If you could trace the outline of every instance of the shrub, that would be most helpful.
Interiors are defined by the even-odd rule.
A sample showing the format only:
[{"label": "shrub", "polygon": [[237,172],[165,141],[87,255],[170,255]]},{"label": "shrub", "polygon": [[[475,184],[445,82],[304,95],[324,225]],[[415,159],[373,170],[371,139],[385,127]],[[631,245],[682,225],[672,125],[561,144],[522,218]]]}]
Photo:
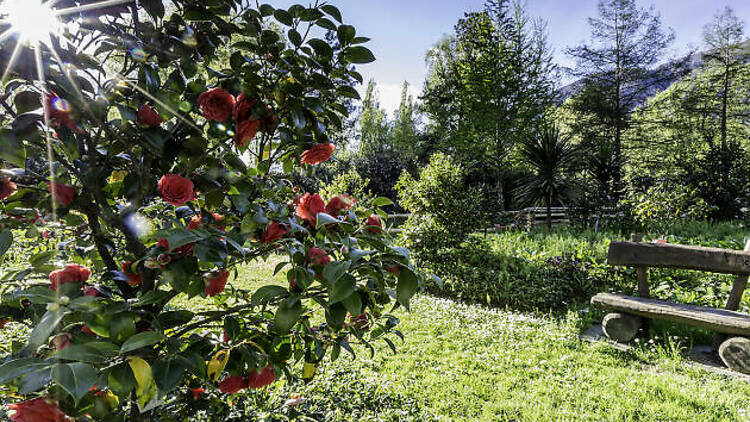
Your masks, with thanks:
[{"label": "shrub", "polygon": [[408,173],[404,172],[396,185],[400,203],[411,215],[403,226],[405,243],[422,259],[427,259],[438,250],[460,246],[467,236],[483,224],[478,210],[481,196],[475,189],[467,189],[464,182],[462,166],[453,163],[449,157],[443,154],[436,154],[431,157],[429,164],[420,171],[419,179],[414,179]]},{"label": "shrub", "polygon": [[708,217],[710,208],[704,200],[698,196],[696,191],[687,187],[663,180],[642,193],[636,194],[629,198],[621,201],[618,207],[628,213],[634,222],[644,230],[658,232],[665,235],[672,227],[678,219],[699,219]]},{"label": "shrub", "polygon": [[367,188],[370,184],[370,180],[362,177],[356,170],[351,169],[338,175],[325,187],[320,192],[321,196],[327,200],[339,195],[348,194],[356,198],[355,209],[366,209],[371,207],[376,196]]},{"label": "shrub", "polygon": [[[25,255],[23,260],[4,262],[0,276],[0,326],[26,324],[32,331],[0,359],[0,383],[29,400],[14,404],[17,420],[28,420],[24,412],[42,411],[51,420],[88,418],[112,421],[169,420],[172,408],[193,407],[189,389],[203,389],[229,403],[226,395],[245,389],[261,389],[281,377],[309,379],[324,356],[334,359],[353,342],[388,339],[398,321],[386,312],[398,305],[406,306],[421,283],[403,248],[394,248],[386,232],[378,228],[380,209],[352,210],[344,206],[328,207],[318,194],[298,192],[279,172],[326,161],[334,150],[325,128],[337,129],[348,112],[341,99],[355,96],[354,81],[362,79],[353,66],[374,60],[353,27],[341,24],[339,9],[327,4],[276,9],[233,0],[222,2],[171,1],[175,12],[165,16],[164,4],[159,0],[143,2],[143,9],[120,4],[83,12],[85,17],[44,47],[44,83],[34,82],[35,70],[25,61],[31,56],[19,42],[19,66],[10,70],[3,113],[0,117],[0,158],[19,168],[0,175],[0,257]],[[237,267],[274,254],[284,257],[275,272],[284,271],[289,284],[246,291],[233,285]],[[172,300],[178,296],[213,301],[211,310],[178,309]],[[25,243],[51,241],[50,248],[18,251],[19,237]],[[327,41],[310,35],[335,27],[338,37]],[[57,39],[88,42],[81,50]],[[81,12],[60,15],[65,22],[80,19]],[[357,322],[348,325],[347,313]]]}]

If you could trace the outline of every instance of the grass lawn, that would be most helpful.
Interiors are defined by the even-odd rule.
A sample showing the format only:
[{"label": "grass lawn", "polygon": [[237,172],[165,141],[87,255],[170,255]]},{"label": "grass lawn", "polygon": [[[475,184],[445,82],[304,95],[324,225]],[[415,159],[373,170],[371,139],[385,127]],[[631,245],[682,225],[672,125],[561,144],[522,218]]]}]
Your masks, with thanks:
[{"label": "grass lawn", "polygon": [[[293,386],[278,384],[271,394],[280,400],[292,390],[310,399],[305,405],[311,410],[327,408],[326,418],[337,420],[548,421],[562,420],[717,421],[750,420],[750,384],[686,367],[679,357],[659,345],[639,347],[632,352],[621,352],[605,344],[582,343],[576,338],[584,321],[571,311],[565,319],[489,309],[424,295],[414,299],[411,313],[400,311],[401,329],[406,335],[405,343],[397,343],[398,352],[395,356],[383,343],[373,359],[362,349],[356,361],[346,355],[325,367],[317,380],[310,384]],[[259,285],[271,279],[272,263],[249,268],[242,274],[243,283]],[[328,385],[331,379],[352,377],[344,387]]]},{"label": "grass lawn", "polygon": [[[378,352],[372,359],[366,350],[357,347],[357,360],[344,353],[336,362],[325,362],[313,382],[293,384],[278,381],[266,390],[247,392],[244,408],[234,420],[419,421],[684,421],[727,421],[750,420],[750,383],[688,368],[677,351],[681,345],[662,340],[636,348],[631,352],[621,352],[605,344],[581,343],[576,336],[592,319],[583,308],[563,316],[523,313],[486,308],[422,294],[414,298],[411,312],[397,311],[401,319],[400,329],[406,337],[404,342],[396,341],[398,352],[395,356],[384,343],[378,343]],[[284,283],[283,275],[272,275],[276,260],[243,268],[234,284],[246,288],[256,288],[269,283]],[[197,310],[209,304],[206,300],[177,298],[174,306]],[[282,405],[295,392],[308,400],[299,408],[287,408]],[[12,324],[1,333],[0,343],[8,344],[18,324]],[[208,415],[196,415],[195,420],[212,420]]]}]

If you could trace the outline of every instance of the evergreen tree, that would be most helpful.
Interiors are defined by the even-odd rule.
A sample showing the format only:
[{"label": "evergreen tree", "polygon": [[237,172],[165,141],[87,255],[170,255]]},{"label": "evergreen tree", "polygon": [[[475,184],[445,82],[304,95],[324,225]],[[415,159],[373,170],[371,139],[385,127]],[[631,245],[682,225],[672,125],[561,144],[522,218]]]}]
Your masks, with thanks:
[{"label": "evergreen tree", "polygon": [[[587,125],[577,124],[572,129],[581,137],[581,141],[595,151],[611,151],[613,156],[605,160],[615,165],[612,170],[611,191],[617,196],[622,188],[622,152],[623,134],[630,126],[629,114],[642,98],[674,77],[674,70],[667,67],[655,69],[655,65],[663,58],[666,48],[672,43],[674,36],[671,30],[665,32],[662,28],[660,16],[652,8],[648,10],[637,7],[635,0],[601,0],[598,5],[598,16],[590,19],[592,43],[566,49],[567,53],[576,60],[577,65],[572,74],[583,78],[583,90],[570,102],[574,112],[583,118],[575,119]],[[612,147],[604,147],[600,143],[609,143]]]},{"label": "evergreen tree", "polygon": [[[727,131],[728,105],[737,88],[735,79],[750,55],[750,49],[746,48],[742,43],[744,36],[744,23],[736,16],[731,8],[727,7],[722,11],[717,13],[712,21],[704,27],[704,40],[709,50],[704,58],[707,65],[715,67],[719,70],[716,75],[721,84],[719,93],[720,103],[720,142],[722,150],[727,150]],[[748,86],[740,87],[747,93]]]}]

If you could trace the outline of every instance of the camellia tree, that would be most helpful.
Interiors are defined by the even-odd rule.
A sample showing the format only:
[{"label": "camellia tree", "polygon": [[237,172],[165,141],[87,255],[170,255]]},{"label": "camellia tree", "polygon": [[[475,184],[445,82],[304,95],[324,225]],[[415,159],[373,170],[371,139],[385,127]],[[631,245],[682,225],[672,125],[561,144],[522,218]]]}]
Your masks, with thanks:
[{"label": "camellia tree", "polygon": [[[398,320],[389,313],[396,306],[406,306],[423,282],[410,263],[408,251],[393,245],[384,227],[386,198],[373,200],[373,209],[351,208],[356,198],[342,194],[325,203],[317,193],[301,192],[283,178],[293,167],[316,165],[330,158],[334,149],[328,135],[339,128],[347,112],[346,99],[358,97],[353,85],[363,80],[354,66],[375,60],[353,27],[344,24],[337,8],[324,2],[282,9],[235,0],[172,0],[108,1],[99,3],[83,0],[9,0],[0,6],[0,61],[4,74],[1,99],[0,156],[4,164],[0,179],[0,327],[9,323],[29,326],[28,337],[15,341],[0,362],[0,381],[15,398],[6,411],[13,422],[81,420],[183,420],[200,408],[202,394],[231,394],[268,385],[280,379],[311,378],[323,357],[334,359],[357,343],[371,349],[373,340],[391,343]],[[268,285],[249,292],[236,282],[241,265],[272,256],[279,257],[275,272],[285,272],[288,286]],[[180,308],[180,298],[206,297],[207,310]]]}]

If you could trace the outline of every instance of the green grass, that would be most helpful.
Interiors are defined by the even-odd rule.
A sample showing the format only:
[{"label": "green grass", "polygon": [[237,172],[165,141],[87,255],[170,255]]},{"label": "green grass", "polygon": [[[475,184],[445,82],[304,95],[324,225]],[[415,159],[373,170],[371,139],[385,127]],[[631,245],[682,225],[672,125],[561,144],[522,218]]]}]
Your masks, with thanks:
[{"label": "green grass", "polygon": [[[400,311],[402,329],[406,337],[395,356],[384,344],[373,359],[362,349],[356,361],[347,356],[325,365],[318,379],[307,385],[277,385],[268,398],[277,403],[293,391],[310,399],[300,410],[318,415],[317,420],[328,414],[331,420],[538,421],[576,420],[703,421],[733,421],[750,419],[750,383],[688,368],[669,342],[652,342],[625,353],[604,344],[591,344],[579,341],[577,336],[589,317],[571,312],[564,318],[489,309],[420,294],[414,301],[411,312]],[[269,269],[258,267],[246,273],[249,280],[267,280]]]},{"label": "green grass", "polygon": [[[381,342],[374,358],[365,349],[357,348],[357,360],[344,353],[336,362],[325,362],[314,380],[308,384],[277,382],[264,391],[252,391],[238,398],[234,416],[223,418],[223,422],[252,420],[401,421],[725,421],[750,420],[750,383],[690,368],[682,358],[693,337],[683,327],[659,326],[659,338],[622,353],[605,343],[591,344],[579,341],[577,335],[601,314],[582,307],[554,314],[530,313],[493,309],[422,294],[413,299],[411,312],[397,311],[406,340],[395,344],[399,350],[394,354]],[[601,259],[611,234],[605,235],[562,230],[551,236],[535,232],[529,234],[505,233],[492,239],[497,249],[524,259],[540,260],[574,250],[581,250],[594,259]],[[284,274],[273,276],[276,258],[241,268],[238,279],[230,282],[240,289],[254,289],[266,284],[285,284]],[[700,244],[723,242],[733,246],[740,242],[741,231],[719,228],[720,236],[691,237],[692,242]],[[210,306],[210,300],[177,298],[172,305],[195,310]],[[291,394],[299,394],[308,401],[293,409],[282,406]],[[18,335],[18,324],[11,324],[0,336],[0,344]],[[194,421],[214,420],[208,415],[197,414]]]}]

